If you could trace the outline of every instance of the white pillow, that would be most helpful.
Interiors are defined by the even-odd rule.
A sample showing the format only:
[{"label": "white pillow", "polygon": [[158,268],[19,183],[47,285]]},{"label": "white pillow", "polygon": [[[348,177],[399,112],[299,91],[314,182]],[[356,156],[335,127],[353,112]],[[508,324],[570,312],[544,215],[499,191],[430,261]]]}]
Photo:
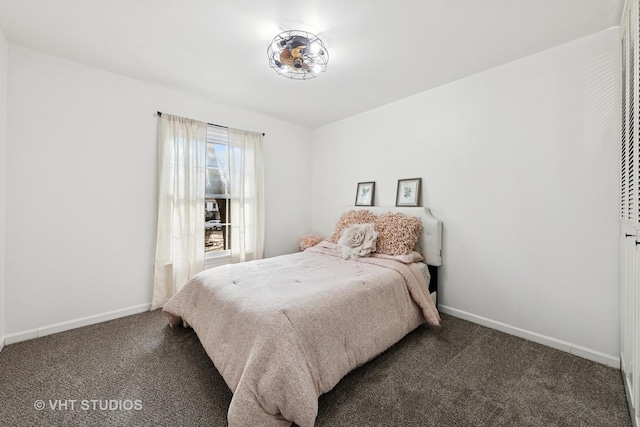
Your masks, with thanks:
[{"label": "white pillow", "polygon": [[368,255],[376,250],[376,242],[378,234],[373,223],[367,223],[363,224],[354,224],[343,229],[340,239],[338,241],[338,248],[341,252],[344,259],[354,259]]}]

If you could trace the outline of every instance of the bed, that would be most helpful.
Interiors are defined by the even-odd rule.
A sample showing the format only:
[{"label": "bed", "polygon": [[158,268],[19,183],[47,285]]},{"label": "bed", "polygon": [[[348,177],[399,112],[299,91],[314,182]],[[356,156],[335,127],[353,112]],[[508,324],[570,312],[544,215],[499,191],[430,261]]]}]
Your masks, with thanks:
[{"label": "bed", "polygon": [[[380,218],[391,215],[420,219],[422,229],[415,242],[415,250],[423,254],[431,272],[417,259],[422,258],[413,252],[404,255],[372,254],[344,259],[339,249],[345,245],[327,240],[302,252],[255,261],[218,267],[195,275],[163,308],[171,326],[189,326],[193,328],[207,353],[233,393],[228,412],[229,426],[289,426],[293,422],[302,427],[313,426],[318,412],[318,397],[333,388],[344,375],[378,355],[423,323],[438,327],[439,317],[435,304],[435,286],[430,277],[441,263],[442,223],[432,216],[428,208],[367,208],[349,208],[349,213],[372,215]],[[403,235],[392,229],[392,236]]]}]

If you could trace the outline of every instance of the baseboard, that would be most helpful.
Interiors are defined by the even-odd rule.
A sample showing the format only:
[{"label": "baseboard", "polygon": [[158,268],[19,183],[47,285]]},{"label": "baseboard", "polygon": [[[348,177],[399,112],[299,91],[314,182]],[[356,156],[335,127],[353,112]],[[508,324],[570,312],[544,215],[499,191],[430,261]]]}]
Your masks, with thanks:
[{"label": "baseboard", "polygon": [[525,339],[557,349],[590,360],[618,369],[620,369],[620,359],[600,352],[577,345],[509,325],[453,308],[441,305],[439,305],[438,310],[446,314],[456,317]]},{"label": "baseboard", "polygon": [[76,319],[51,325],[12,334],[6,335],[3,340],[3,344],[9,345],[15,343],[49,335],[81,327],[95,324],[151,310],[151,303],[136,306],[91,316]]}]

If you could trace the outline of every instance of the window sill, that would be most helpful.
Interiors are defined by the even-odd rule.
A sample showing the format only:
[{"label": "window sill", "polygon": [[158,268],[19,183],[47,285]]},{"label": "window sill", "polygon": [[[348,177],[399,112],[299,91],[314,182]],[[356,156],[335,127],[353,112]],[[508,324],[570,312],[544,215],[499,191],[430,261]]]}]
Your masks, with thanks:
[{"label": "window sill", "polygon": [[204,269],[208,269],[230,263],[231,256],[231,252],[228,250],[224,251],[205,253]]}]

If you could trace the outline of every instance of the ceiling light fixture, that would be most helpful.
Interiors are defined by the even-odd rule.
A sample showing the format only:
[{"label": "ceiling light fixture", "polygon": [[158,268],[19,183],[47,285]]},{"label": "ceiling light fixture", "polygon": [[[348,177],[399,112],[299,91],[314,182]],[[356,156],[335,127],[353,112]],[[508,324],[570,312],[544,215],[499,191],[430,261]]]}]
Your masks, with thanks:
[{"label": "ceiling light fixture", "polygon": [[267,53],[270,67],[283,76],[292,79],[304,80],[314,78],[320,73],[326,71],[329,56],[326,47],[319,37],[309,32],[296,30],[292,30],[283,32],[275,36],[268,48]]}]

